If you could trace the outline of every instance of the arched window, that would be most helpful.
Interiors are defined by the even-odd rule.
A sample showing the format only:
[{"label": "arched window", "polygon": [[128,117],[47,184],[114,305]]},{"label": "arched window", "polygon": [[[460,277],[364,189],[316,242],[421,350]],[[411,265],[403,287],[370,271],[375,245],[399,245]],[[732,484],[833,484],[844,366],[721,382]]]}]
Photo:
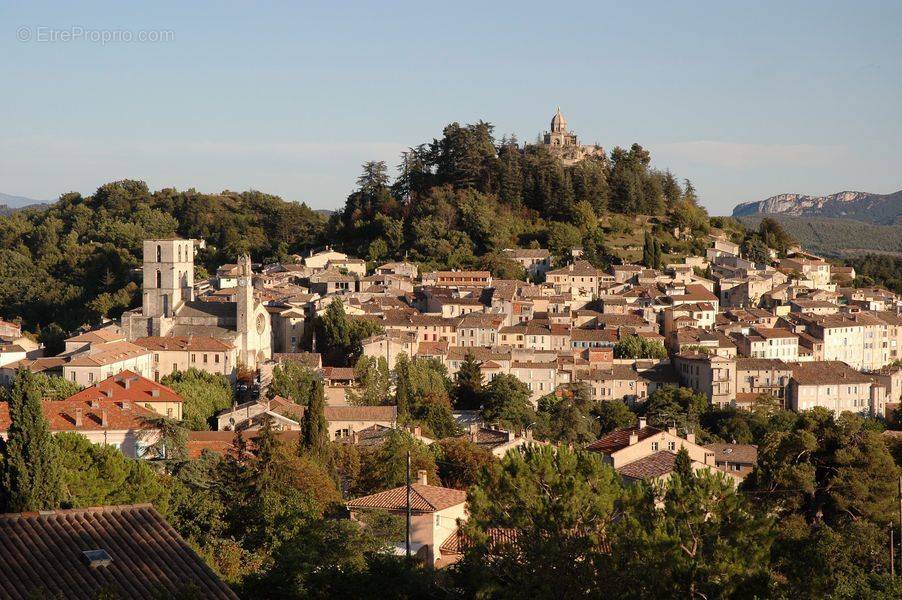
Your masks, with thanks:
[{"label": "arched window", "polygon": [[178,259],[181,263],[182,259],[182,247],[180,244],[178,247]]},{"label": "arched window", "polygon": [[156,252],[156,261],[158,262],[162,262],[162,249],[161,245],[157,245]]},{"label": "arched window", "polygon": [[156,287],[161,289],[162,285],[162,275],[160,270],[156,270]]}]

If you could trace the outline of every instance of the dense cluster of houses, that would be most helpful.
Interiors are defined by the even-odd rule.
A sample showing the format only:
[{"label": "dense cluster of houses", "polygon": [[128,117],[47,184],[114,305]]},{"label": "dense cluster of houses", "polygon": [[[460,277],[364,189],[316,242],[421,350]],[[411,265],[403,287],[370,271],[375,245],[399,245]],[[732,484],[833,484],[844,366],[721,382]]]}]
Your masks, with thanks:
[{"label": "dense cluster of houses", "polygon": [[[852,287],[853,272],[798,249],[762,265],[743,258],[738,245],[715,233],[705,254],[657,270],[627,263],[600,270],[577,255],[563,259],[541,248],[506,250],[505,256],[523,267],[527,281],[495,279],[489,271],[420,271],[414,263],[396,262],[374,265],[329,248],[277,264],[252,265],[248,257],[220,268],[212,278],[192,284],[195,240],[147,240],[144,250],[142,307],[109,324],[69,337],[62,354],[50,357],[14,324],[0,321],[0,385],[10,385],[20,368],[60,376],[85,388],[65,400],[43,403],[52,431],[78,431],[95,442],[115,445],[128,455],[140,457],[154,440],[155,417],[181,418],[183,399],[159,381],[172,372],[194,368],[238,381],[243,370],[253,372],[264,389],[276,364],[295,361],[317,372],[325,382],[330,436],[340,443],[373,446],[399,427],[394,406],[351,406],[347,396],[358,384],[355,369],[323,364],[310,323],[339,297],[349,318],[379,323],[383,332],[362,341],[363,355],[384,359],[392,369],[401,354],[439,360],[453,376],[470,356],[479,363],[485,382],[500,374],[512,374],[529,387],[532,401],[582,384],[594,400],[637,404],[664,386],[690,387],[718,407],[752,408],[764,395],[795,411],[821,407],[887,419],[902,394],[902,302],[888,290]],[[615,467],[626,481],[665,479],[673,472],[677,452],[684,447],[695,470],[710,469],[741,480],[756,463],[756,447],[737,444],[699,445],[691,433],[653,427],[641,419],[636,425],[611,432],[587,447]],[[464,492],[429,484],[422,473],[413,488],[413,550],[432,565],[451,563],[460,552],[458,521],[466,517]],[[205,450],[228,452],[236,429],[253,433],[267,419],[287,436],[299,430],[304,409],[287,399],[262,395],[214,415],[212,431],[192,433],[188,446],[191,457]],[[464,436],[497,456],[534,441],[528,432],[503,431],[471,414],[458,413]],[[362,510],[406,511],[406,489],[398,488],[349,502],[350,515]],[[637,344],[661,349],[657,358],[630,357],[623,349]],[[10,419],[0,406],[0,436],[5,435]],[[408,432],[427,445],[434,442],[412,427]]]}]

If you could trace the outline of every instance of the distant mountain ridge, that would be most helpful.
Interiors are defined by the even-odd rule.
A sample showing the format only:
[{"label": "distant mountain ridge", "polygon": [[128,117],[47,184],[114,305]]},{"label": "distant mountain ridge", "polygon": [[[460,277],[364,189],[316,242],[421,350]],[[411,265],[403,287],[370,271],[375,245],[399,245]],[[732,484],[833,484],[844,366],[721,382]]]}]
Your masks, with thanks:
[{"label": "distant mountain ridge", "polygon": [[824,196],[815,196],[796,194],[783,194],[771,197],[761,201],[748,202],[737,205],[734,209],[732,215],[738,217],[757,215],[778,215],[852,219],[871,223],[891,225],[895,223],[902,223],[902,191],[889,194],[878,194],[854,191],[845,191]]},{"label": "distant mountain ridge", "polygon": [[47,202],[30,198],[0,193],[0,215],[9,214],[16,211],[25,208],[47,206]]}]

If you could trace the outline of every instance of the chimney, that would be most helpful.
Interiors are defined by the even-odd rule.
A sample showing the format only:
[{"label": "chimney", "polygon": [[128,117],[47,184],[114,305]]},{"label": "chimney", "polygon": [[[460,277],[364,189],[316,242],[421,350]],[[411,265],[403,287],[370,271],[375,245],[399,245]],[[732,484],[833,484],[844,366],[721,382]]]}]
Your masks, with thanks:
[{"label": "chimney", "polygon": [[638,429],[642,429],[646,427],[647,423],[647,418],[645,417],[639,417],[638,422]]},{"label": "chimney", "polygon": [[667,428],[667,430],[668,433],[673,436],[677,436],[677,431],[676,427],[671,427]]},{"label": "chimney", "polygon": [[631,433],[629,437],[629,444],[630,446],[634,445],[638,443],[638,434],[636,433]]},{"label": "chimney", "polygon": [[82,427],[83,425],[83,409],[81,408],[77,408],[75,412],[75,426],[78,427]]},{"label": "chimney", "polygon": [[351,433],[352,443],[356,446],[359,442],[359,433],[356,431],[352,431]]},{"label": "chimney", "polygon": [[110,389],[106,389],[101,391],[102,395],[108,398],[112,398],[113,394],[112,390]]},{"label": "chimney", "polygon": [[417,473],[417,483],[421,484],[422,485],[427,485],[427,471],[425,470],[418,470]]},{"label": "chimney", "polygon": [[108,427],[108,418],[107,411],[108,410],[104,409],[101,412],[101,425],[104,429]]},{"label": "chimney", "polygon": [[415,438],[419,438],[422,437],[422,431],[420,426],[416,424],[413,428],[413,434]]},{"label": "chimney", "polygon": [[691,443],[695,443],[695,434],[693,433],[688,433],[687,432],[686,437],[687,442]]},{"label": "chimney", "polygon": [[100,404],[98,399],[92,399],[90,402],[90,406],[93,408],[97,408],[101,405]]},{"label": "chimney", "polygon": [[515,432],[513,431],[507,431],[507,441],[510,442],[514,440],[515,438]]},{"label": "chimney", "polygon": [[155,388],[150,390],[150,396],[154,398],[158,398],[160,394],[159,391],[160,390]]}]

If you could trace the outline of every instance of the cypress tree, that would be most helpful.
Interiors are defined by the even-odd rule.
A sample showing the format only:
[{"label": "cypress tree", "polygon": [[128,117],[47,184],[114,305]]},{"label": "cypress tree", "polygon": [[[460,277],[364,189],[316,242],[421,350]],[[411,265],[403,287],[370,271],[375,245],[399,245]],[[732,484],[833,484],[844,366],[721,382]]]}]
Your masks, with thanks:
[{"label": "cypress tree", "polygon": [[395,399],[397,407],[397,419],[399,423],[406,423],[409,419],[411,402],[413,394],[412,383],[410,379],[410,372],[411,362],[405,353],[401,353],[396,359],[395,374],[396,381],[395,388]]},{"label": "cypress tree", "polygon": [[57,508],[61,499],[61,469],[58,457],[58,449],[50,431],[49,425],[43,413],[40,391],[31,373],[21,369],[17,376],[9,403],[9,409],[11,421],[7,440],[3,447],[3,461],[2,486],[6,510],[12,512],[47,510]]},{"label": "cypress tree", "polygon": [[643,260],[642,258],[643,265],[649,268],[653,268],[654,264],[654,249],[652,236],[647,230],[644,237],[643,254]]},{"label": "cypress tree", "polygon": [[680,476],[684,482],[690,481],[693,477],[694,473],[692,467],[692,461],[685,447],[681,447],[679,451],[677,452],[674,465],[674,472]]},{"label": "cypress tree", "polygon": [[660,240],[658,238],[654,238],[653,247],[653,268],[660,269],[662,265],[662,252]]},{"label": "cypress tree", "polygon": [[312,388],[309,398],[309,402],[305,410],[302,421],[301,440],[301,448],[325,466],[330,465],[332,457],[328,423],[325,416],[325,407],[324,388],[322,380],[317,380],[312,383]]},{"label": "cypress tree", "polygon": [[472,351],[468,351],[457,373],[455,383],[454,391],[455,407],[461,409],[474,409],[479,407],[481,394],[483,385],[481,369],[481,363],[477,361]]}]

